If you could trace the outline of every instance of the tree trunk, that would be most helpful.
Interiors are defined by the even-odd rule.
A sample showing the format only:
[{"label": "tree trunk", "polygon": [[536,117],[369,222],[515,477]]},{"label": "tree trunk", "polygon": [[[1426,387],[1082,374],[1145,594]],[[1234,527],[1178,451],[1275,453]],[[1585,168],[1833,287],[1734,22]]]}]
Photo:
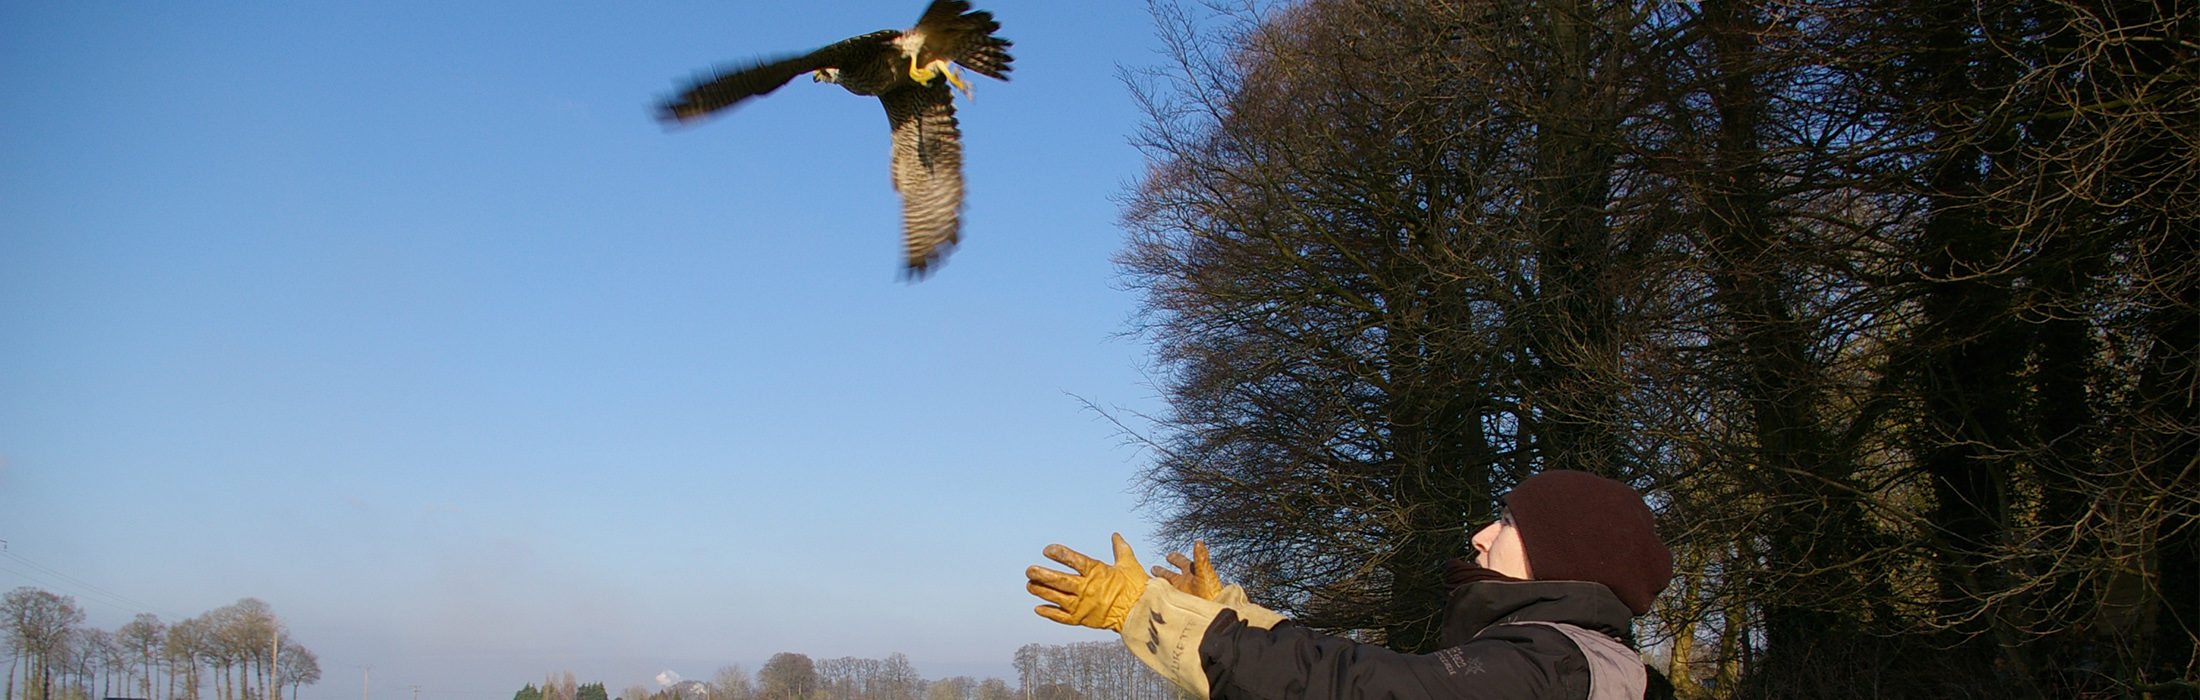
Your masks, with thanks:
[{"label": "tree trunk", "polygon": [[2160,602],[2145,668],[2146,677],[2162,681],[2180,679],[2190,682],[2200,653],[2195,637],[2200,634],[2200,528],[2193,525],[2200,515],[2188,496],[2200,492],[2200,316],[2200,227],[2164,217],[2156,223],[2162,269],[2184,271],[2175,277],[2161,280],[2162,303],[2149,320],[2154,340],[2149,352],[2150,366],[2141,384],[2153,444],[2145,467],[2147,482],[2168,494],[2186,494],[2183,500],[2168,499],[2152,537],[2156,547],[2155,577]]},{"label": "tree trunk", "polygon": [[1535,127],[1532,159],[1535,177],[1528,183],[1539,251],[1540,293],[1537,312],[1527,318],[1538,364],[1530,395],[1541,410],[1535,424],[1535,446],[1545,469],[1572,469],[1625,478],[1617,408],[1617,313],[1609,277],[1615,261],[1611,229],[1606,219],[1616,147],[1611,136],[1618,130],[1611,76],[1598,73],[1599,37],[1632,29],[1600,26],[1610,6],[1591,0],[1552,0],[1533,10],[1544,27],[1551,57],[1536,68],[1545,98],[1530,107]]},{"label": "tree trunk", "polygon": [[[1918,459],[1929,480],[1943,622],[1952,633],[1954,668],[1977,674],[1976,687],[2000,686],[1985,670],[1999,663],[2018,670],[2033,668],[1995,601],[1997,592],[2009,589],[2008,571],[1994,559],[2007,542],[2012,476],[2008,466],[2024,442],[2016,412],[2025,403],[2019,379],[2033,339],[2014,318],[2008,255],[2015,245],[2014,232],[1987,219],[1982,195],[1990,187],[1980,164],[1991,154],[2009,150],[2005,135],[1964,125],[1985,98],[1974,85],[1983,70],[1970,57],[1975,47],[1972,3],[1946,0],[1921,7],[1927,24],[1920,61],[1927,69],[1924,117],[1936,126],[1924,173],[1929,212],[1920,232],[1918,262],[1925,280],[1921,303],[1924,319],[1917,336],[1923,362],[1915,380],[1922,411]],[[2014,689],[2023,697],[2037,697],[2039,690],[2018,673]]]}]

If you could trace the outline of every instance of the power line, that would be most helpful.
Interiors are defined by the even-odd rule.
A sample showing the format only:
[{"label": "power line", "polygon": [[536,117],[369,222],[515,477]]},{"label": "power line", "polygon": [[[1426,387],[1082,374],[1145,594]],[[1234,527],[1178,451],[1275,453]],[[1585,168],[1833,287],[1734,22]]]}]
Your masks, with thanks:
[{"label": "power line", "polygon": [[119,601],[144,608],[150,608],[150,606],[120,594],[29,559],[11,551],[0,551],[0,557],[5,557],[75,584],[100,595],[106,596],[113,600]]},{"label": "power line", "polygon": [[[12,569],[1,569],[29,579],[37,579],[52,586],[53,578],[72,584],[77,590],[73,591],[88,600],[129,613],[151,612],[155,607],[31,560],[0,545],[0,557],[31,568],[36,572],[25,572]],[[55,586],[63,589],[70,586]]]}]

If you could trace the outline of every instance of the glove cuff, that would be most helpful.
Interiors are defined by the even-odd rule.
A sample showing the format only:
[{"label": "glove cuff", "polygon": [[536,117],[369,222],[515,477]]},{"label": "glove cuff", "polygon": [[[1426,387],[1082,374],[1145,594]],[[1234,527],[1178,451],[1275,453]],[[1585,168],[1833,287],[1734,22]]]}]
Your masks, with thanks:
[{"label": "glove cuff", "polygon": [[1209,625],[1224,608],[1222,604],[1178,590],[1164,578],[1148,579],[1145,590],[1130,610],[1121,630],[1124,643],[1135,658],[1195,697],[1206,698],[1209,694],[1208,680],[1200,661],[1199,646]]},{"label": "glove cuff", "polygon": [[1232,584],[1225,587],[1215,596],[1214,601],[1237,613],[1240,620],[1253,627],[1261,629],[1271,629],[1278,623],[1288,618],[1281,614],[1261,606],[1251,603],[1247,594],[1241,585]]}]

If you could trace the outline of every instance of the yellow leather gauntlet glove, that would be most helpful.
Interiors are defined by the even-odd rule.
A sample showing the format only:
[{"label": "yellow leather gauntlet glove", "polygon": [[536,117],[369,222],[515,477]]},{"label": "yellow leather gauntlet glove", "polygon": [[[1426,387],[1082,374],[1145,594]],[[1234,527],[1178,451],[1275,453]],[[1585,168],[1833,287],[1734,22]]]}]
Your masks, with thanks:
[{"label": "yellow leather gauntlet glove", "polygon": [[1188,559],[1180,553],[1169,553],[1166,557],[1169,563],[1179,568],[1175,572],[1161,566],[1154,566],[1151,570],[1153,576],[1165,579],[1177,590],[1209,600],[1216,600],[1224,587],[1210,560],[1207,548],[1202,541],[1195,541],[1192,558]]},{"label": "yellow leather gauntlet glove", "polygon": [[1071,574],[1035,565],[1027,569],[1027,591],[1050,604],[1035,607],[1036,614],[1057,622],[1120,632],[1124,618],[1143,592],[1147,577],[1125,539],[1119,533],[1112,536],[1115,564],[1104,564],[1060,544],[1051,544],[1042,551],[1046,557],[1072,568],[1077,573]]}]

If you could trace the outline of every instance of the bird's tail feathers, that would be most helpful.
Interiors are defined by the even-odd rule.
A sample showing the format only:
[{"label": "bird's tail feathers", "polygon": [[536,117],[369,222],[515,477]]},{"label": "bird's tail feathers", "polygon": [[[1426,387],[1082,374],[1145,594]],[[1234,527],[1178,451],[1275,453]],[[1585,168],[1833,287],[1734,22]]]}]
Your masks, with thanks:
[{"label": "bird's tail feathers", "polygon": [[901,281],[913,283],[923,281],[945,264],[947,259],[959,243],[959,233],[950,233],[948,238],[923,251],[913,247],[906,250],[905,263],[900,276]]},{"label": "bird's tail feathers", "polygon": [[1008,81],[1006,74],[1014,68],[1010,65],[1014,58],[1006,51],[1013,43],[998,37],[988,35],[974,39],[963,55],[956,58],[957,63],[974,72],[999,80]]},{"label": "bird's tail feathers", "polygon": [[993,35],[1002,27],[990,11],[971,9],[968,2],[961,0],[937,0],[930,5],[915,30],[926,36],[926,45],[941,47],[936,57],[947,58],[977,73],[999,80],[1005,80],[1011,58],[1007,51],[1012,42]]}]

